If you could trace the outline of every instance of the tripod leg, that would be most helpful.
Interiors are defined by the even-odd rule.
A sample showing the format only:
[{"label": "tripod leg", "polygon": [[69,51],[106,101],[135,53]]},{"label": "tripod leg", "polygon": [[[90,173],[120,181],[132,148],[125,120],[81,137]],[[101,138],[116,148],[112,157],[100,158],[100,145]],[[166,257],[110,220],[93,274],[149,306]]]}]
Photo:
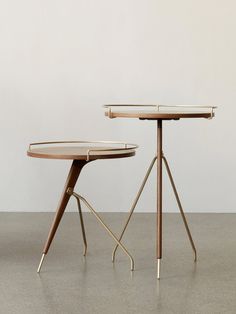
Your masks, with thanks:
[{"label": "tripod leg", "polygon": [[[128,225],[134,211],[140,197],[144,188],[148,178],[155,163],[156,159],[156,157],[154,157],[150,165],[144,178],[140,188],[139,189],[138,193],[135,199],[129,212],[129,214],[125,224],[121,233],[118,239],[119,239],[120,242],[122,238]],[[112,258],[112,262],[116,261],[115,260],[115,256],[117,249],[119,245],[117,243],[114,249],[113,248]]]},{"label": "tripod leg", "polygon": [[167,160],[164,155],[162,157],[164,161],[169,178],[174,192],[179,209],[185,226],[187,234],[189,238],[194,254],[194,261],[198,260],[197,259],[197,254],[195,246],[190,232],[184,212],[180,201],[176,187],[171,173]]},{"label": "tripod leg", "polygon": [[87,251],[87,243],[85,230],[83,218],[81,207],[80,200],[77,198],[78,209],[80,217],[81,228],[82,230],[82,234],[84,245],[84,251],[83,255],[85,256]]}]

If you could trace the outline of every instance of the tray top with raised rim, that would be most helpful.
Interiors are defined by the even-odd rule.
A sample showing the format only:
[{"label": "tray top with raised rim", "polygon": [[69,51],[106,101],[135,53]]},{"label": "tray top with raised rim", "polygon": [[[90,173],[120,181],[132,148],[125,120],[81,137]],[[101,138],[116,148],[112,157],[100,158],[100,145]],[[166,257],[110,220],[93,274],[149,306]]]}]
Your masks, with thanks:
[{"label": "tray top with raised rim", "polygon": [[191,106],[179,105],[175,106],[159,105],[124,105],[121,104],[117,105],[105,105],[104,107],[108,109],[104,114],[110,118],[134,118],[154,120],[162,119],[165,120],[173,120],[171,119],[177,120],[181,118],[203,118],[210,119],[214,117],[214,112],[215,106]]},{"label": "tray top with raised rim", "polygon": [[130,144],[126,143],[98,141],[94,142],[78,141],[65,141],[63,142],[48,142],[34,143],[30,144],[27,155],[31,157],[53,159],[79,160],[89,161],[91,160],[102,159],[121,158],[130,157],[135,155],[135,151],[138,146],[134,144]]}]

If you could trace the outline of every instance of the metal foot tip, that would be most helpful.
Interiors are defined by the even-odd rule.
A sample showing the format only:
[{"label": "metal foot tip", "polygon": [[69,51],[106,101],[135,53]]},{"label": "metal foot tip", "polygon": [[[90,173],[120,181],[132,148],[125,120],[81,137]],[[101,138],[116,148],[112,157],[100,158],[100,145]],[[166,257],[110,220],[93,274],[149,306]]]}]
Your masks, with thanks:
[{"label": "metal foot tip", "polygon": [[159,259],[157,259],[157,279],[160,280],[160,264],[161,260]]},{"label": "metal foot tip", "polygon": [[44,258],[46,254],[44,253],[43,253],[38,267],[37,272],[38,273],[40,273],[41,268]]}]

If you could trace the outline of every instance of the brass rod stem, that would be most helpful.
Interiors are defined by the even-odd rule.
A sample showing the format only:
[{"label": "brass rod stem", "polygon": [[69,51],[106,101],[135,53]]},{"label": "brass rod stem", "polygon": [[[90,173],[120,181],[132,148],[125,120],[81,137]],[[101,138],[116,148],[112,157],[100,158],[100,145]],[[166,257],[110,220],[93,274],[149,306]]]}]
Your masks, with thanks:
[{"label": "brass rod stem", "polygon": [[82,235],[84,244],[84,251],[83,255],[85,256],[87,251],[87,243],[85,230],[83,218],[81,207],[80,200],[77,198],[76,197],[78,208],[80,219],[81,227],[82,231]]},{"label": "brass rod stem", "polygon": [[[121,241],[125,231],[129,223],[133,213],[135,209],[141,195],[146,184],[148,178],[151,172],[157,158],[155,157],[154,157],[150,165],[144,178],[137,194],[129,212],[129,214],[125,224],[121,233],[118,239],[119,239],[119,243]],[[117,249],[119,245],[117,243],[112,254],[112,262],[116,261],[115,260],[115,256]]]},{"label": "brass rod stem", "polygon": [[167,160],[164,155],[162,157],[164,161],[169,178],[173,189],[178,206],[184,223],[186,230],[187,233],[194,253],[194,261],[198,260],[197,259],[197,254],[196,250],[191,234],[184,212],[182,205],[180,201],[176,187],[172,176],[170,168],[168,164]]}]

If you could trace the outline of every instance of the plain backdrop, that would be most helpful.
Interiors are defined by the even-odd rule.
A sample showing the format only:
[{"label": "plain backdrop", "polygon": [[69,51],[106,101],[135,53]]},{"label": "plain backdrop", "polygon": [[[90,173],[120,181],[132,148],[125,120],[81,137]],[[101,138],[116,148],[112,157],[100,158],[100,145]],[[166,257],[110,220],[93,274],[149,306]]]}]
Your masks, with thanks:
[{"label": "plain backdrop", "polygon": [[[214,120],[199,119],[164,122],[164,151],[169,160],[185,210],[189,212],[236,212],[235,178],[236,170],[236,127],[235,123],[236,75],[236,21],[235,16],[236,2],[232,0],[47,0],[1,0],[0,5],[0,161],[0,211],[55,211],[70,165],[70,161],[59,161],[27,158],[26,153],[29,142],[51,140],[119,140],[137,143],[140,147],[135,157],[120,160],[98,161],[90,164],[84,169],[76,188],[84,196],[100,211],[127,211],[131,205],[146,170],[156,150],[156,122],[119,119],[110,120],[104,117],[103,104],[112,103],[197,104],[219,105]],[[149,212],[155,211],[155,174],[154,170],[136,211]],[[178,211],[169,183],[164,174],[164,211]],[[71,200],[68,210],[75,210],[77,204]]]}]

